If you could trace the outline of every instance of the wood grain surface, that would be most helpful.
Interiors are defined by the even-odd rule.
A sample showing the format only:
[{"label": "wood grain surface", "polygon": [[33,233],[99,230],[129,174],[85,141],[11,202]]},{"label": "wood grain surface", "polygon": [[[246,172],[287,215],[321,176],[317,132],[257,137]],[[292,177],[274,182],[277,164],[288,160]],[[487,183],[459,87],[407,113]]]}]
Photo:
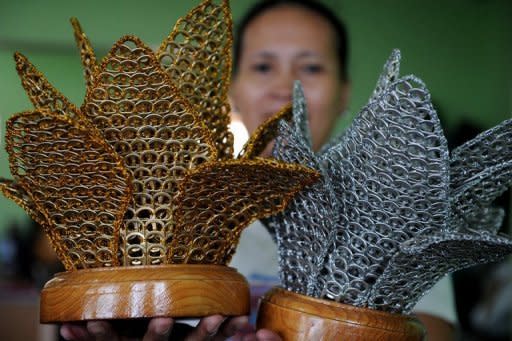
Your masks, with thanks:
[{"label": "wood grain surface", "polygon": [[126,319],[164,316],[171,317],[198,317],[216,314],[229,315],[247,315],[249,311],[249,291],[246,279],[234,269],[226,266],[212,265],[159,265],[155,266],[119,267],[90,269],[59,273],[45,285],[41,293],[40,312],[40,323],[51,323],[98,319]]},{"label": "wood grain surface", "polygon": [[389,313],[347,305],[327,300],[318,299],[298,294],[279,288],[274,288],[263,297],[260,303],[257,321],[257,328],[265,328],[277,332],[285,341],[292,340],[401,340],[423,340],[425,336],[425,329],[418,320],[410,316]]}]

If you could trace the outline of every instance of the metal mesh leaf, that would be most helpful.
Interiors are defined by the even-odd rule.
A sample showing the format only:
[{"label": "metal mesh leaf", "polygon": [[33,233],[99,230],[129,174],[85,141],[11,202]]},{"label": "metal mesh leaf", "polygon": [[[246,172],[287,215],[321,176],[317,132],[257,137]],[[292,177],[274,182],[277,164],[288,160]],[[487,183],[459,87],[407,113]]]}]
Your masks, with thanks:
[{"label": "metal mesh leaf", "polygon": [[[328,247],[333,237],[331,228],[338,219],[336,203],[329,188],[329,184],[322,169],[308,145],[296,131],[300,128],[295,119],[293,128],[285,122],[280,123],[280,133],[276,141],[273,154],[276,159],[288,162],[299,163],[318,170],[322,176],[321,180],[309,187],[307,191],[301,191],[294,197],[288,207],[286,212],[264,219],[265,224],[277,241],[280,267],[282,271],[280,273],[282,285],[289,290],[304,294],[313,295],[319,286],[320,271],[323,266],[324,260],[329,251]],[[295,92],[298,97],[302,96],[302,92]]]},{"label": "metal mesh leaf", "polygon": [[509,119],[494,127],[480,134],[473,139],[454,149],[451,154],[450,167],[451,189],[455,190],[466,183],[470,179],[476,176],[487,168],[500,164],[512,158],[512,128],[512,119]]},{"label": "metal mesh leaf", "polygon": [[387,268],[377,280],[369,296],[367,304],[369,308],[398,313],[408,314],[423,295],[438,281],[446,274],[477,264],[497,261],[502,259],[504,255],[512,252],[512,241],[508,238],[486,234],[449,234],[431,236],[417,239],[406,245],[392,257]]},{"label": "metal mesh leaf", "polygon": [[86,83],[86,87],[89,88],[91,87],[94,81],[94,76],[98,71],[98,67],[95,53],[87,36],[83,31],[79,22],[77,18],[71,18],[71,23],[73,28],[76,44],[79,50],[84,72],[84,76]]},{"label": "metal mesh leaf", "polygon": [[125,165],[134,176],[134,193],[133,200],[125,216],[126,229],[122,231],[121,236],[123,265],[161,264],[166,262],[166,244],[172,237],[175,221],[174,214],[178,185],[188,170],[216,157],[216,151],[209,131],[188,103],[181,98],[166,74],[161,68],[152,51],[148,48],[136,37],[126,36],[117,42],[103,61],[85,102],[83,109],[88,118],[99,128],[105,139],[122,158]]},{"label": "metal mesh leaf", "polygon": [[22,82],[22,85],[30,99],[36,109],[47,109],[47,110],[58,114],[63,117],[69,117],[85,124],[81,114],[74,104],[70,103],[68,99],[52,86],[47,80],[34,66],[27,58],[20,53],[16,53],[14,57],[16,62],[16,68]]},{"label": "metal mesh leaf", "polygon": [[292,106],[287,105],[257,128],[255,132],[250,137],[243,147],[238,156],[241,159],[253,159],[262,153],[270,142],[276,138],[278,134],[279,122],[282,120],[290,120],[292,117]]},{"label": "metal mesh leaf", "polygon": [[44,225],[48,225],[50,239],[62,257],[67,268],[82,268],[117,265],[118,234],[126,208],[131,197],[130,176],[117,156],[107,144],[91,131],[60,115],[42,110],[17,114],[8,121],[6,136],[11,172],[19,184],[31,198],[36,211],[44,216]]},{"label": "metal mesh leaf", "polygon": [[198,167],[189,173],[180,185],[180,193],[177,198],[178,206],[176,210],[177,228],[169,249],[171,261],[175,263],[197,263],[226,264],[230,259],[234,251],[242,229],[256,219],[274,214],[284,209],[295,193],[314,182],[318,176],[313,170],[297,165],[288,165],[265,159],[238,161],[227,161],[219,163],[207,163]]},{"label": "metal mesh leaf", "polygon": [[214,137],[219,159],[233,158],[233,136],[228,129],[230,109],[227,97],[231,74],[232,21],[228,1],[224,0],[219,5],[212,1],[204,1],[177,22],[173,30],[163,42],[156,54],[159,61],[179,90],[201,116],[202,120],[207,124]]}]

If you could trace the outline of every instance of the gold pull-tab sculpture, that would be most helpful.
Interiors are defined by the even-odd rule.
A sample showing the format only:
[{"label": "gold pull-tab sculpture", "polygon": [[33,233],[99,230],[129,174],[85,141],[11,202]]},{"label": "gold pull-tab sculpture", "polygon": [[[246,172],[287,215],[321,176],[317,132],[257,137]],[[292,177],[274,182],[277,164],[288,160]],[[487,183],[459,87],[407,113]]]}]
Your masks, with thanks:
[{"label": "gold pull-tab sculpture", "polygon": [[[242,229],[256,219],[271,215],[283,210],[294,194],[317,179],[319,173],[299,165],[257,158],[257,154],[273,134],[276,120],[269,120],[246,145],[243,156],[233,159],[233,138],[228,128],[230,110],[227,99],[231,68],[231,17],[227,0],[217,4],[209,0],[204,2],[179,21],[156,53],[135,36],[124,36],[114,46],[99,64],[90,43],[76,19],[71,20],[81,55],[87,87],[85,100],[80,109],[71,103],[21,54],[15,54],[16,66],[24,87],[36,109],[15,115],[7,123],[7,148],[13,180],[0,179],[0,190],[21,206],[44,228],[67,271],[57,275],[45,285],[41,297],[41,322],[58,322],[95,319],[118,319],[163,316],[181,317],[217,314],[230,315],[247,314],[249,309],[247,281],[235,270],[226,266],[235,250]],[[278,117],[289,117],[291,108],[285,108]]]}]

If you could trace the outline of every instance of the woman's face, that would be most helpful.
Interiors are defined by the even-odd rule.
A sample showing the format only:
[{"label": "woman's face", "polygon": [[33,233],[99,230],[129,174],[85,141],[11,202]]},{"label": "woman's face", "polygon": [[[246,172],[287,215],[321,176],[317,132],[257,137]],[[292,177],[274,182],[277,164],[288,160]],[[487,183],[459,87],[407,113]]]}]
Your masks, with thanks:
[{"label": "woman's face", "polygon": [[293,80],[300,80],[304,89],[307,105],[314,150],[318,150],[327,140],[339,114],[345,110],[349,86],[340,78],[340,68],[335,46],[334,32],[328,22],[320,16],[303,8],[290,6],[281,6],[266,11],[249,23],[243,36],[238,70],[232,82],[231,97],[235,109],[240,115],[250,134],[263,122],[292,100]]}]

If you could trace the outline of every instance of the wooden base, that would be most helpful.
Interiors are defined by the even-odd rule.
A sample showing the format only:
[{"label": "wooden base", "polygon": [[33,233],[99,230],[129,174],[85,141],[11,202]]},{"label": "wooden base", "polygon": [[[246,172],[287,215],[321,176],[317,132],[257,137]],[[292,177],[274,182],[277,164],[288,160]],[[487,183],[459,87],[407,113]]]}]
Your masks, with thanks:
[{"label": "wooden base", "polygon": [[284,340],[363,340],[423,340],[425,336],[425,329],[418,320],[413,317],[351,306],[332,301],[313,298],[288,291],[278,288],[274,288],[263,297],[260,303],[257,322],[257,328],[264,328],[272,330],[279,334]]},{"label": "wooden base", "polygon": [[41,293],[40,319],[41,323],[54,323],[100,319],[125,319],[155,317],[201,317],[215,314],[230,315],[247,315],[250,309],[248,284],[244,277],[233,268],[217,265],[190,265],[169,265],[103,268],[81,270],[59,273],[45,285]]}]

